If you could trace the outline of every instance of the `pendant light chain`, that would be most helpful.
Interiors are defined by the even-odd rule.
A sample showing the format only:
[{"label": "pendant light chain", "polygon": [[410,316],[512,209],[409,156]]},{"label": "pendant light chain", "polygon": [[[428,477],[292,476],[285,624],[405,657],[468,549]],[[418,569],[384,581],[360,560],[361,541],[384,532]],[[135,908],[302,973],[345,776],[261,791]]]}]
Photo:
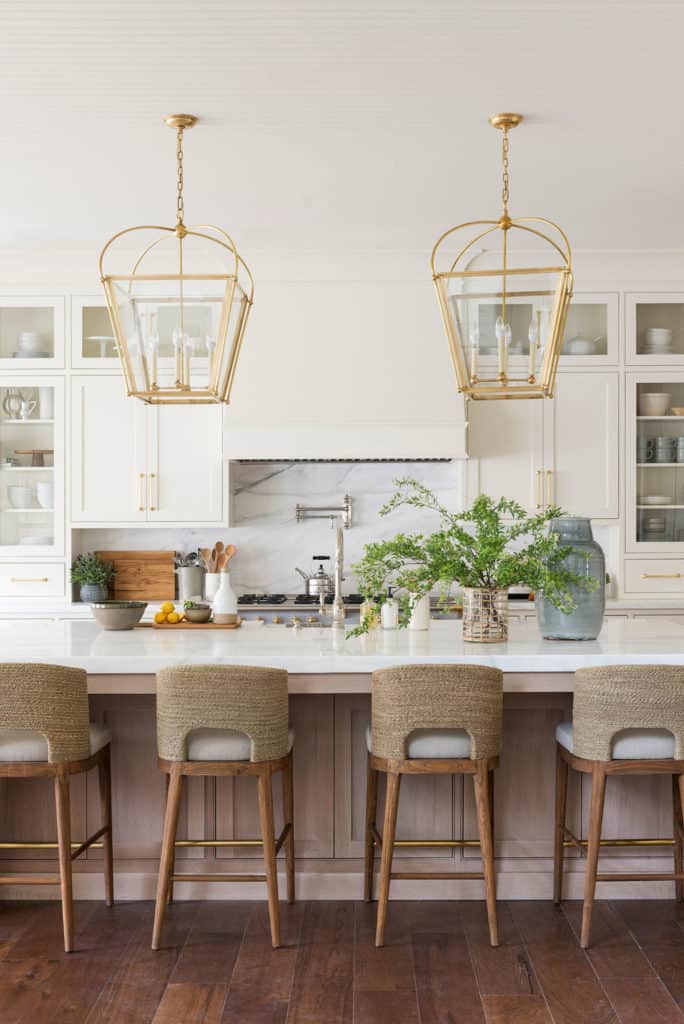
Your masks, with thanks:
[{"label": "pendant light chain", "polygon": [[508,205],[509,201],[509,146],[508,129],[504,128],[502,132],[502,163],[503,181],[502,194],[503,218],[507,219],[509,215]]},{"label": "pendant light chain", "polygon": [[183,180],[183,127],[177,128],[177,146],[176,150],[177,164],[177,225],[182,226],[184,222]]}]

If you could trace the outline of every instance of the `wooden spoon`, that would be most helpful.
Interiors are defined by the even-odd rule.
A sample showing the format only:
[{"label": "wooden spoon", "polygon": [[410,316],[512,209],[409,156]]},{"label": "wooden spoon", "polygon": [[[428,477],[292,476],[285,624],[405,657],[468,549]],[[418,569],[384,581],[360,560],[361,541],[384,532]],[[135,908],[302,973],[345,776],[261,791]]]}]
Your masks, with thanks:
[{"label": "wooden spoon", "polygon": [[227,561],[229,561],[235,554],[237,550],[234,544],[230,544],[225,547],[224,552]]},{"label": "wooden spoon", "polygon": [[224,550],[224,546],[223,542],[219,541],[218,540],[215,544],[215,549],[217,553],[217,555],[220,555]]},{"label": "wooden spoon", "polygon": [[217,563],[217,571],[220,572],[224,571],[225,567],[228,563],[228,559],[225,553],[218,554]]},{"label": "wooden spoon", "polygon": [[211,552],[208,548],[199,548],[199,555],[201,559],[204,564],[205,569],[209,570],[210,566]]},{"label": "wooden spoon", "polygon": [[216,567],[217,555],[216,548],[212,548],[211,555],[210,570],[213,574],[217,571]]}]

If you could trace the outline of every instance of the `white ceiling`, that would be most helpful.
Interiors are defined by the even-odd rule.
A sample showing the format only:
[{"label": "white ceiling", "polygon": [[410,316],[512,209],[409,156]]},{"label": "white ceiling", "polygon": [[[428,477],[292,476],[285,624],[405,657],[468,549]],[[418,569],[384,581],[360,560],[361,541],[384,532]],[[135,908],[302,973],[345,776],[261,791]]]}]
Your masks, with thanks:
[{"label": "white ceiling", "polygon": [[201,115],[203,123],[186,136],[186,208],[189,221],[213,220],[231,232],[248,258],[250,249],[429,249],[440,231],[462,219],[495,215],[499,206],[499,135],[487,125],[487,115],[503,108],[523,111],[530,120],[511,137],[512,213],[548,215],[565,227],[575,248],[684,249],[684,136],[681,129],[684,2],[657,0],[521,0],[478,3],[461,0],[351,0],[281,0],[2,0],[0,7],[0,246],[96,246],[117,229],[140,222],[172,222],[175,202],[174,138],[160,116],[177,109]]}]

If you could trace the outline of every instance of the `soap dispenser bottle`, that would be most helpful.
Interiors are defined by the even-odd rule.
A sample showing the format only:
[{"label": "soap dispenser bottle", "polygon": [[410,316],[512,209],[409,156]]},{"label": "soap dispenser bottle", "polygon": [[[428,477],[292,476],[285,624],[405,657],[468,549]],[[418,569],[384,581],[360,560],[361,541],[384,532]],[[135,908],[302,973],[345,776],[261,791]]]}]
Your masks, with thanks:
[{"label": "soap dispenser bottle", "polygon": [[381,608],[381,618],[382,628],[388,630],[393,630],[398,628],[399,622],[399,608],[398,601],[392,597],[392,588],[388,586],[387,596]]}]

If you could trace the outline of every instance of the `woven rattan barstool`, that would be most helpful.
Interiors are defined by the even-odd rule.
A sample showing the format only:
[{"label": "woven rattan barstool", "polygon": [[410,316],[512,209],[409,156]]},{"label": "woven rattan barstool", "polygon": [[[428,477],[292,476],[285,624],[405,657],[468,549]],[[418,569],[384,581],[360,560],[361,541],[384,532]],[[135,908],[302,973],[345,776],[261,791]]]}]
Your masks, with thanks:
[{"label": "woven rattan barstool", "polygon": [[[105,902],[111,907],[113,900],[112,820],[111,807],[110,734],[105,727],[90,724],[86,672],[80,669],[40,664],[0,664],[0,778],[53,778],[58,842],[0,841],[0,849],[9,850],[29,849],[39,850],[58,849],[60,875],[17,874],[0,876],[0,884],[59,884],[61,889],[64,947],[66,952],[73,951],[72,861],[94,845],[104,847]],[[98,767],[103,826],[83,842],[72,842],[70,815],[70,776],[88,771]]]},{"label": "woven rattan barstool", "polygon": [[[682,815],[684,808],[684,667],[659,665],[632,665],[581,669],[575,673],[573,721],[557,726],[556,814],[554,854],[554,901],[559,904],[562,898],[563,864],[565,845],[573,845],[587,858],[580,946],[589,947],[596,882],[659,880],[674,880],[677,901],[684,899],[684,828]],[[636,775],[670,774],[673,782],[673,839],[602,839],[601,834],[606,782],[608,775]],[[620,846],[671,845],[674,850],[674,873],[597,873],[601,847]],[[591,775],[591,803],[588,839],[580,841],[566,826],[566,800],[569,768]]]},{"label": "woven rattan barstool", "polygon": [[[450,665],[412,665],[381,669],[373,673],[372,726],[367,735],[368,767],[365,854],[365,901],[370,902],[373,896],[374,847],[380,848],[381,859],[376,937],[376,946],[383,946],[391,879],[415,878],[460,879],[484,879],[491,945],[498,946],[492,816],[493,772],[497,765],[501,744],[502,697],[502,672],[482,666]],[[403,774],[468,774],[473,777],[480,845],[483,864],[483,872],[392,872],[393,848],[404,846],[466,846],[465,840],[395,840],[400,781]],[[378,772],[386,773],[387,789],[382,837],[376,827]]]},{"label": "woven rattan barstool", "polygon": [[[214,665],[194,666],[161,669],[157,677],[158,767],[169,775],[165,821],[157,891],[152,948],[159,949],[165,909],[174,881],[266,882],[272,945],[278,947],[280,942],[276,856],[285,844],[288,903],[295,901],[292,735],[288,728],[288,672],[269,668]],[[249,776],[257,778],[261,840],[249,840],[249,845],[263,845],[265,875],[174,873],[176,836],[184,776]],[[282,771],[284,826],[279,838],[275,838],[272,793],[272,775]],[[183,840],[183,846],[216,847],[245,846],[245,840],[201,840]]]}]

